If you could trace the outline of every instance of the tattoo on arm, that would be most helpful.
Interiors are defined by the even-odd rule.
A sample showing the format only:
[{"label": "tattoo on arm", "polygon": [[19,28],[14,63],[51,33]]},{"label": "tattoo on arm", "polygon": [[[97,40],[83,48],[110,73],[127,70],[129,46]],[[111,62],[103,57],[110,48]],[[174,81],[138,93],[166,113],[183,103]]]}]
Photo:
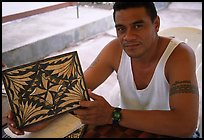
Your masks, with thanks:
[{"label": "tattoo on arm", "polygon": [[171,86],[170,91],[170,95],[184,93],[189,93],[198,94],[198,92],[199,94],[198,87],[193,85],[192,83],[191,85],[191,81],[177,81]]}]

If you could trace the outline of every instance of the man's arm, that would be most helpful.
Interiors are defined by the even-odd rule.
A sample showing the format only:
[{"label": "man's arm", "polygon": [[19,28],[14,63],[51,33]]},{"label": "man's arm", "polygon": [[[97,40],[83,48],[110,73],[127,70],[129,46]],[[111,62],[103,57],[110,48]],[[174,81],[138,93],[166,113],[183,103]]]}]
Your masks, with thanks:
[{"label": "man's arm", "polygon": [[[87,86],[89,88],[93,90],[94,89],[99,85],[112,73],[115,68],[113,65],[116,59],[116,55],[118,51],[119,50],[114,47],[119,47],[117,41],[115,40],[113,40],[106,46],[104,48],[93,63],[92,64],[85,72],[84,75]],[[14,120],[13,115],[12,111],[8,112],[8,116],[7,121],[9,129],[14,133],[18,135],[20,135],[24,134],[24,131],[35,132],[33,131],[38,131],[45,127],[53,120],[57,117],[32,126],[27,127],[26,129],[22,130],[17,129]],[[114,51],[114,56],[113,54]],[[110,60],[112,61],[109,61]]]},{"label": "man's arm", "polygon": [[[199,95],[197,92],[197,84],[195,72],[195,57],[192,49],[184,44],[180,44],[174,51],[169,58],[166,65],[165,70],[165,74],[170,85],[170,96],[169,100],[170,104],[170,110],[134,110],[122,109],[121,114],[121,119],[119,124],[126,127],[144,131],[157,134],[178,137],[191,137],[196,128],[197,124],[198,115]],[[97,125],[110,124],[112,123],[112,114],[113,108],[107,103],[103,97],[94,94],[89,92],[90,97],[95,101],[81,101],[80,104],[83,108],[84,107],[89,109],[79,109],[74,112],[79,116],[83,123],[88,124],[93,124]],[[91,76],[90,80],[97,81]],[[95,86],[101,82],[100,80]],[[87,83],[91,85],[91,82]]]},{"label": "man's arm", "polygon": [[[199,98],[198,94],[196,78],[195,73],[195,57],[193,51],[189,47],[184,45],[180,45],[175,49],[173,53],[170,57],[166,65],[166,75],[168,80],[170,84],[170,110],[134,110],[122,109],[121,114],[121,118],[120,125],[123,126],[152,133],[177,137],[191,137],[196,128],[197,124],[198,114],[198,108]],[[78,114],[83,123],[99,125],[108,124],[112,124],[112,114],[113,108],[100,96],[94,94],[89,91],[89,94],[92,99],[94,99],[94,102],[90,101],[81,101],[80,105],[89,109],[85,110],[81,109],[75,111],[76,114]]]},{"label": "man's arm", "polygon": [[184,44],[180,44],[174,51],[167,62],[166,68],[166,73],[165,73],[170,84],[170,105],[171,111],[161,111],[157,110],[147,111],[140,111],[136,110],[132,111],[128,110],[121,110],[122,117],[120,125],[139,130],[141,130],[158,134],[173,136],[178,137],[188,137],[192,135],[197,126],[199,97],[197,84],[195,72],[195,57],[192,49]]},{"label": "man's arm", "polygon": [[87,87],[92,90],[93,90],[96,88],[108,78],[114,70],[116,70],[119,64],[121,49],[116,38],[114,40],[107,44],[102,50],[96,58],[92,63],[86,70],[84,73],[84,75]]}]

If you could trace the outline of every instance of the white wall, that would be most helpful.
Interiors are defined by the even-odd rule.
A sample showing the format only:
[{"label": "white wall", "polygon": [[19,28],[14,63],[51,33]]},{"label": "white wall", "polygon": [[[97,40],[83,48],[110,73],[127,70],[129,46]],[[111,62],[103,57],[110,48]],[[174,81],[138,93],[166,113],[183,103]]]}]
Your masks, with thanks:
[{"label": "white wall", "polygon": [[54,5],[63,3],[65,2],[2,2],[2,17],[10,15],[19,13],[33,10],[45,7]]}]

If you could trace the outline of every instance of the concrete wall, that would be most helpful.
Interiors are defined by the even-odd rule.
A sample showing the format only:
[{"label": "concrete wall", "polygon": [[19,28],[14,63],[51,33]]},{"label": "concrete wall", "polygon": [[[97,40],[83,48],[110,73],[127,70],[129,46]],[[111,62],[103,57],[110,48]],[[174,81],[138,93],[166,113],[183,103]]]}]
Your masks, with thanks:
[{"label": "concrete wall", "polygon": [[[51,53],[56,52],[70,46],[72,44],[74,44],[78,42],[87,38],[89,38],[99,33],[104,32],[108,30],[113,28],[112,20],[112,16],[108,16],[99,20],[83,25],[77,28],[72,28],[74,29],[66,31],[63,33],[57,34],[46,38],[20,47],[12,50],[8,51],[2,53],[2,60],[7,66],[11,67],[23,64],[30,62],[36,61],[40,59],[42,59],[47,56]],[[102,28],[97,28],[100,27]]]},{"label": "concrete wall", "polygon": [[2,59],[5,64],[9,67],[11,67],[35,61],[42,59],[47,56],[51,53],[62,50],[67,47],[69,47],[78,42],[91,37],[99,33],[104,32],[114,27],[112,16],[112,11],[93,8],[80,7],[80,16],[78,19],[76,16],[76,6],[72,7],[64,8],[43,14],[41,14],[34,16],[15,21],[2,24]]}]

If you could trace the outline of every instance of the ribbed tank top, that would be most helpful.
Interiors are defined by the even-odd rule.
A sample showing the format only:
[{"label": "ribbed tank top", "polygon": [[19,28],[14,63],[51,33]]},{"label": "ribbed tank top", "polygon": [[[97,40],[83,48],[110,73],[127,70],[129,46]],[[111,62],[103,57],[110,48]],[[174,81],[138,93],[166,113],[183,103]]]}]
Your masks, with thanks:
[{"label": "ribbed tank top", "polygon": [[148,110],[168,110],[170,109],[169,102],[169,85],[167,80],[165,76],[165,65],[169,57],[172,52],[180,42],[172,38],[168,45],[161,57],[156,67],[152,77],[151,80],[146,88],[141,90],[137,90],[137,88],[135,84],[132,71],[131,60],[124,50],[123,49],[122,54],[118,71],[117,77],[119,82],[120,88],[120,107],[126,109]]}]

